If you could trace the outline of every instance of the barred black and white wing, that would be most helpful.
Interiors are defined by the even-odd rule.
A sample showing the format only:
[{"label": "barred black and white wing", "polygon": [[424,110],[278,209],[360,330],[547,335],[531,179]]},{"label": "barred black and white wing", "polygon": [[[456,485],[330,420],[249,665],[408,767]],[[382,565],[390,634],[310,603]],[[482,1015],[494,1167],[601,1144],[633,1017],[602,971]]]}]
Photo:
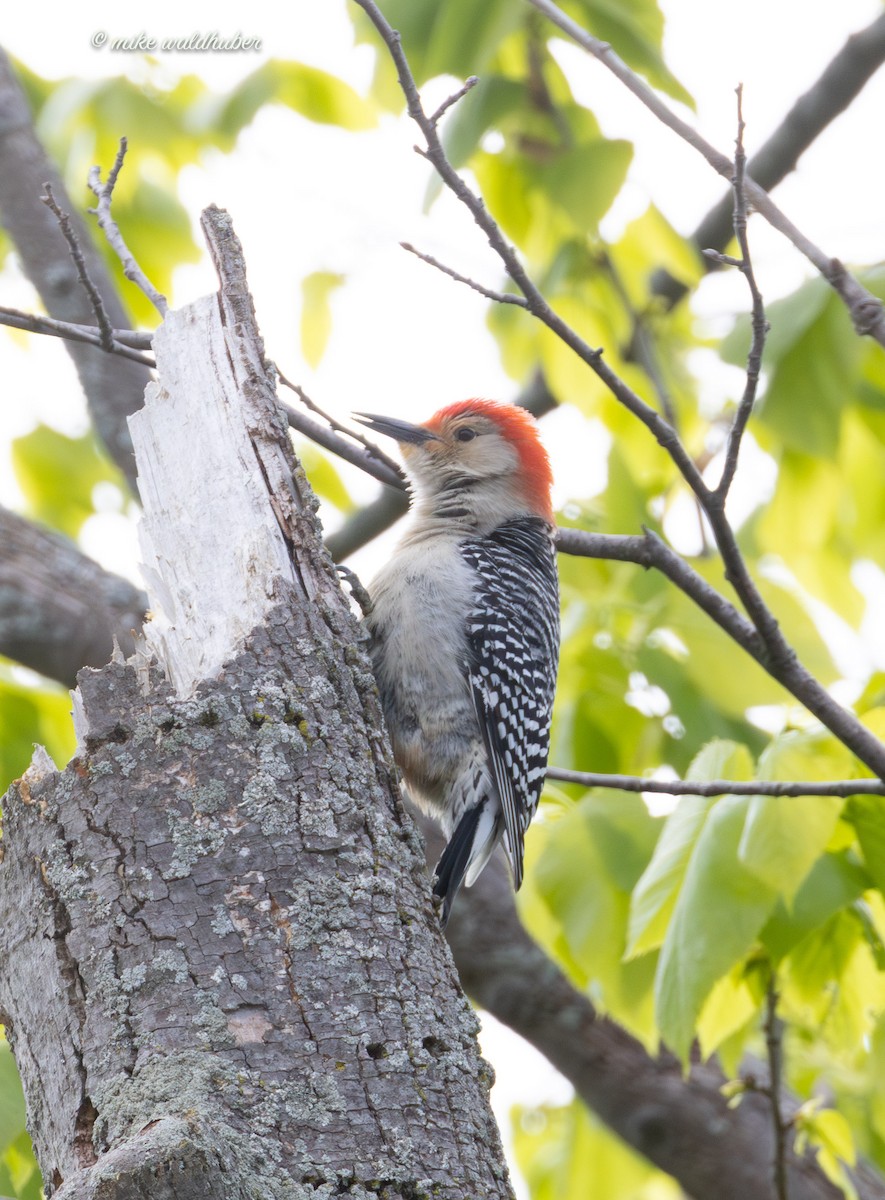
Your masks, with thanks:
[{"label": "barred black and white wing", "polygon": [[559,616],[558,583],[551,529],[542,519],[526,516],[504,523],[490,535],[466,540],[460,547],[462,556],[476,574],[476,591],[466,627],[470,652],[467,675],[503,814],[504,831],[515,889],[522,883],[524,836],[538,804],[545,776],[559,651]]}]

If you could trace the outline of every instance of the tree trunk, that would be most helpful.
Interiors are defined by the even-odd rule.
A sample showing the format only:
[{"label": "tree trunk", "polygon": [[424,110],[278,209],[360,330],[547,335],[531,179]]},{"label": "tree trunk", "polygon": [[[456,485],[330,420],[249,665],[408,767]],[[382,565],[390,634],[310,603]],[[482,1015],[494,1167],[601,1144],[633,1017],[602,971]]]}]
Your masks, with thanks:
[{"label": "tree trunk", "polygon": [[421,841],[403,808],[383,739],[375,686],[355,623],[321,543],[312,500],[277,411],[236,243],[225,215],[210,211],[206,219],[223,293],[168,318],[155,344],[160,376],[133,428],[146,515],[144,544],[152,617],[136,658],[82,674],[75,704],[81,753],[60,773],[38,752],[28,773],[6,798],[0,888],[0,1007],[22,1076],[34,1142],[46,1183],[62,1197],[267,1196],[506,1197],[512,1195],[488,1099],[490,1073],[477,1054],[475,1017],[463,997],[429,897]]}]

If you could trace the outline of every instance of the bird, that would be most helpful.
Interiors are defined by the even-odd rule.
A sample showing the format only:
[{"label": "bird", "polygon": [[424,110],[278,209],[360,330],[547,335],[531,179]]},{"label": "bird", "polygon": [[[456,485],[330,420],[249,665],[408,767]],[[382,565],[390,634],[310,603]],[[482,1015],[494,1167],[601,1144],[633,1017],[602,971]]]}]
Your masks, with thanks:
[{"label": "bird", "polygon": [[440,901],[440,924],[445,928],[461,885],[472,886],[500,841],[504,842],[516,891],[523,881],[524,836],[538,805],[546,771],[559,650],[559,599],[551,496],[552,470],[534,418],[522,407],[485,399],[468,399],[442,408],[422,425],[368,413],[353,414],[366,427],[399,443],[410,490],[411,523],[395,551],[368,587],[371,606],[366,618],[371,656],[395,760],[412,801],[440,823],[448,842],[435,870],[433,891]]}]

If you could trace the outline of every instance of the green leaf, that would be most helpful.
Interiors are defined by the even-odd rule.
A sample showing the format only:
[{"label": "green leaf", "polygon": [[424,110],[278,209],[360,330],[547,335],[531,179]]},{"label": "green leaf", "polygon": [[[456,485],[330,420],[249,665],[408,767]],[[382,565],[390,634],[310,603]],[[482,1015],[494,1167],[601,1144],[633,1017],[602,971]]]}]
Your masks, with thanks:
[{"label": "green leaf", "polygon": [[354,511],[355,505],[330,457],[319,450],[313,443],[302,441],[299,445],[298,453],[313,489],[321,499],[331,504],[344,514]]},{"label": "green leaf", "polygon": [[616,1200],[677,1200],[682,1193],[674,1181],[653,1167],[613,1134],[579,1102],[575,1100],[563,1107],[546,1106],[535,1108],[515,1107],[512,1112],[512,1136],[516,1161],[534,1200],[585,1200],[589,1197],[610,1197]]},{"label": "green leaf", "polygon": [[694,845],[660,955],[656,985],[656,1014],[663,1039],[683,1060],[687,1059],[700,1010],[716,981],[750,949],[774,904],[777,893],[741,864],[738,851],[748,808],[747,797],[725,796],[710,809]]},{"label": "green leaf", "polygon": [[230,137],[250,123],[258,109],[268,103],[278,103],[287,106],[315,123],[335,125],[351,131],[362,131],[376,127],[377,119],[374,105],[361,97],[344,81],[318,68],[293,61],[269,60],[240,83],[213,113],[215,126]]},{"label": "green leaf", "polygon": [[0,1157],[4,1154],[8,1148],[25,1129],[26,1125],[25,1103],[19,1078],[11,1051],[7,1042],[0,1037]]},{"label": "green leaf", "polygon": [[203,102],[207,89],[195,76],[188,76],[172,89],[138,85],[123,76],[87,81],[69,78],[54,85],[37,116],[37,130],[63,166],[65,178],[72,196],[85,194],[86,164],[100,163],[105,178],[118,150],[121,132],[129,138],[130,152],[113,196],[128,200],[145,177],[135,165],[150,161],[155,182],[158,163],[173,173],[197,159],[206,135],[194,129],[188,119],[188,109]]},{"label": "green leaf", "polygon": [[110,481],[125,490],[120,474],[98,450],[95,437],[90,433],[78,438],[71,438],[45,425],[40,425],[30,433],[14,440],[12,444],[13,466],[17,481],[26,499],[28,515],[40,522],[75,537],[87,517],[93,514],[92,492],[97,482]]},{"label": "green leaf", "polygon": [[885,800],[878,796],[854,796],[849,799],[845,811],[845,819],[855,828],[866,866],[877,887],[885,893]]},{"label": "green leaf", "polygon": [[[635,956],[661,946],[687,869],[711,809],[717,802],[716,798],[684,796],[667,819],[649,864],[633,892],[628,929],[628,955]],[[700,782],[721,778],[744,780],[752,779],[753,763],[747,748],[729,741],[719,740],[706,745],[697,755],[688,772],[688,779]]]},{"label": "green leaf", "polygon": [[56,764],[64,765],[76,749],[70,712],[71,706],[70,694],[59,687],[29,687],[6,678],[4,673],[0,673],[0,729],[4,730],[0,742],[0,796],[5,790],[9,783],[23,774],[31,760],[35,742],[44,745]]},{"label": "green leaf", "polygon": [[785,447],[823,458],[834,458],[839,446],[842,414],[852,396],[852,382],[856,379],[861,353],[858,339],[853,335],[847,313],[838,298],[831,293],[817,318],[771,369],[771,374],[758,414],[759,421],[775,433]]},{"label": "green leaf", "polygon": [[[854,906],[840,911],[799,942],[783,961],[779,973],[782,1016],[810,1031],[815,1038],[839,1055],[856,1056],[861,1041],[871,1033],[877,1015],[885,1006],[885,975],[876,962],[881,955],[881,943],[873,945],[870,938],[869,915],[864,920]],[[878,892],[869,892],[865,898],[871,911],[879,898],[878,924],[882,922],[881,899]]]},{"label": "green leaf", "polygon": [[[857,422],[843,420],[843,438],[838,461],[820,460],[790,450],[782,454],[775,495],[760,515],[755,527],[760,551],[780,555],[803,587],[856,627],[862,620],[865,604],[850,574],[857,556],[848,543],[858,544],[857,514],[868,506],[874,515],[880,503],[885,514],[885,488],[877,486],[885,464],[880,447],[872,458],[871,438],[859,436]],[[849,496],[857,480],[864,493],[862,502],[851,503]],[[872,531],[872,549],[884,545],[881,527]],[[814,520],[806,519],[813,507]]]},{"label": "green leaf", "polygon": [[0,1158],[0,1187],[5,1195],[15,1196],[17,1200],[42,1200],[44,1195],[40,1173],[35,1158],[29,1135],[25,1130],[14,1140]]},{"label": "green leaf", "polygon": [[793,1119],[797,1130],[796,1153],[803,1154],[809,1145],[815,1150],[818,1164],[823,1172],[843,1193],[847,1200],[857,1200],[857,1191],[851,1178],[844,1168],[844,1164],[854,1165],[856,1158],[854,1139],[850,1126],[842,1114],[833,1109],[819,1109],[819,1101],[813,1101],[801,1106]]},{"label": "green leaf", "polygon": [[479,6],[472,0],[448,0],[444,5],[435,0],[385,0],[384,13],[391,25],[399,32],[413,72],[419,85],[433,77],[446,74],[462,79],[473,73],[483,73],[488,61],[498,50],[503,40],[524,22],[525,16],[519,5],[515,5],[509,0],[486,0]]},{"label": "green leaf", "polygon": [[483,198],[488,208],[502,228],[513,241],[523,247],[527,245],[537,214],[535,201],[521,164],[502,154],[492,154],[481,152],[474,156],[471,164],[478,181]]},{"label": "green leaf", "polygon": [[632,144],[626,141],[598,139],[578,146],[560,155],[552,162],[533,172],[532,177],[536,184],[568,215],[578,231],[586,233],[594,232],[623,185],[633,154]]},{"label": "green leaf", "polygon": [[816,861],[795,895],[789,909],[781,899],[760,934],[762,942],[776,963],[786,955],[804,938],[820,928],[838,912],[853,903],[870,884],[864,870],[845,852],[837,854],[825,854]]},{"label": "green leaf", "polygon": [[702,1057],[706,1059],[721,1047],[722,1043],[748,1027],[758,1013],[766,993],[764,964],[752,959],[749,963],[740,962],[715,983],[703,1007],[696,1026]]},{"label": "green leaf", "polygon": [[688,287],[694,287],[705,274],[704,262],[696,247],[673,227],[652,203],[642,215],[628,225],[613,252],[620,273],[631,294],[635,294],[637,309],[642,304],[647,293],[649,272],[655,269],[663,270]]},{"label": "green leaf", "polygon": [[41,1178],[27,1131],[24,1097],[15,1064],[8,1045],[0,1036],[0,1193],[7,1196],[15,1196],[17,1200],[41,1200],[42,1194]]},{"label": "green leaf", "polygon": [[302,282],[302,303],[301,334],[302,350],[309,365],[315,368],[322,358],[331,332],[332,325],[331,310],[329,300],[331,294],[345,282],[345,276],[327,271],[317,271],[307,276]]},{"label": "green leaf", "polygon": [[532,885],[560,925],[570,959],[580,970],[585,981],[592,983],[595,1000],[640,1036],[651,1036],[651,986],[654,963],[623,963],[626,922],[630,893],[650,857],[660,822],[650,815],[640,796],[588,793],[579,804],[544,828],[542,848],[533,868]]},{"label": "green leaf", "polygon": [[[843,798],[832,796],[779,797],[759,795],[751,798],[748,815],[739,850],[741,861],[761,880],[781,894],[789,904],[806,876],[829,842],[845,802]],[[758,777],[763,780],[822,780],[847,777],[852,771],[852,755],[832,737],[791,731],[776,738],[760,757]]]},{"label": "green leaf", "polygon": [[[820,317],[830,297],[830,288],[822,279],[815,277],[788,297],[772,302],[766,306],[768,320],[771,327],[766,338],[765,357],[768,363],[777,363],[799,344]],[[745,366],[751,343],[750,317],[742,316],[720,344],[720,353],[726,361],[741,367]]]}]

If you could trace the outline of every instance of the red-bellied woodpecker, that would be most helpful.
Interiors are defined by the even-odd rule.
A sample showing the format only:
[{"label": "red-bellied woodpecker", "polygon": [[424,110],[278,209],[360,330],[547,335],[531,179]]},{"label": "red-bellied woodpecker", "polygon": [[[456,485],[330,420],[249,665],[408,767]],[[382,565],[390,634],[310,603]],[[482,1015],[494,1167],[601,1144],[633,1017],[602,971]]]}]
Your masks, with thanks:
[{"label": "red-bellied woodpecker", "polygon": [[462,881],[471,886],[503,836],[516,889],[522,882],[524,834],[536,810],[546,770],[559,641],[558,584],[555,561],[550,466],[533,418],[523,409],[486,400],[469,400],[441,409],[423,426],[363,413],[358,417],[367,427],[398,440],[412,491],[413,523],[391,559],[368,588],[373,606],[367,618],[374,665],[394,754],[412,799],[441,822],[449,842],[436,868],[435,893],[441,897],[444,926]]}]

